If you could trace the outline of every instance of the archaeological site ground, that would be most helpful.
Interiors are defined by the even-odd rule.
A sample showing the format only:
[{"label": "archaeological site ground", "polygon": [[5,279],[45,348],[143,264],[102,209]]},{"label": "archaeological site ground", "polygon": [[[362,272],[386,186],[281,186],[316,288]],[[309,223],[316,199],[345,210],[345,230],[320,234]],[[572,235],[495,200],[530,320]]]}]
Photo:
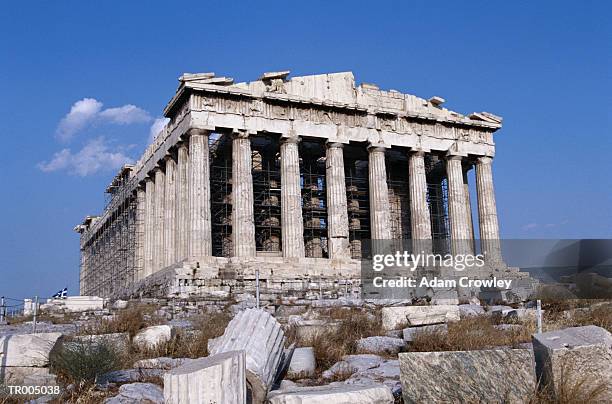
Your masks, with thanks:
[{"label": "archaeological site ground", "polygon": [[5,5],[0,15],[0,75],[3,151],[0,250],[0,404],[595,404],[612,403],[612,192],[610,179],[610,5],[597,3],[394,2],[119,2],[101,2],[23,2]]}]

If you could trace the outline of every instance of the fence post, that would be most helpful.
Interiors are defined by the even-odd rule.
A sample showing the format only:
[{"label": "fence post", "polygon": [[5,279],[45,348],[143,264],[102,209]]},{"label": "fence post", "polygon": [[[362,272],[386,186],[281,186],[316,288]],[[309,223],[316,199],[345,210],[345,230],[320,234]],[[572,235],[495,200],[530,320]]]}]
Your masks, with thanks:
[{"label": "fence post", "polygon": [[36,333],[37,323],[38,305],[38,296],[35,296],[35,300],[33,314],[33,333]]},{"label": "fence post", "polygon": [[542,332],[542,315],[541,300],[538,299],[537,302],[537,329],[539,334],[543,333]]},{"label": "fence post", "polygon": [[259,309],[260,307],[260,294],[259,275],[259,271],[260,270],[256,269],[256,308]]},{"label": "fence post", "polygon": [[0,299],[0,324],[3,324],[5,320],[6,315],[5,300],[5,299],[3,295]]}]

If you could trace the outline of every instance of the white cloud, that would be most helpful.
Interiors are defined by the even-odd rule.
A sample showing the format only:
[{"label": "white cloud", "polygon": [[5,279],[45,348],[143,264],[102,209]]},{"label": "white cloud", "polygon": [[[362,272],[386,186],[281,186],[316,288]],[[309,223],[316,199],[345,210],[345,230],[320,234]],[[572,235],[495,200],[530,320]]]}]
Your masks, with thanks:
[{"label": "white cloud", "polygon": [[53,158],[48,162],[42,162],[38,164],[38,168],[44,172],[49,172],[65,170],[72,174],[84,177],[102,171],[112,171],[116,170],[124,165],[133,161],[131,158],[124,154],[124,148],[115,148],[113,151],[103,137],[99,137],[88,142],[81,150],[76,153],[72,153],[70,149],[64,149],[54,154]]},{"label": "white cloud", "polygon": [[84,128],[92,121],[93,121],[102,108],[102,103],[92,98],[85,98],[74,103],[70,111],[60,122],[57,129],[57,135],[60,140],[66,141],[70,139],[75,133]]},{"label": "white cloud", "polygon": [[73,104],[70,111],[59,123],[56,132],[57,137],[62,141],[67,141],[73,138],[75,134],[95,122],[109,123],[123,125],[129,124],[150,122],[152,118],[148,112],[132,104],[128,104],[118,107],[110,108],[102,110],[103,103],[93,98],[85,98],[78,101]]},{"label": "white cloud", "polygon": [[160,118],[156,118],[152,125],[151,125],[149,137],[149,143],[153,142],[153,141],[169,121],[169,119],[167,118],[162,117]]},{"label": "white cloud", "polygon": [[528,230],[526,231],[533,230],[539,227],[540,226],[536,223],[528,223],[530,224],[523,225],[522,228],[524,230]]},{"label": "white cloud", "polygon": [[113,108],[109,108],[100,112],[99,117],[112,123],[121,124],[144,123],[148,122],[152,119],[148,112],[132,104],[128,104],[120,107]]}]

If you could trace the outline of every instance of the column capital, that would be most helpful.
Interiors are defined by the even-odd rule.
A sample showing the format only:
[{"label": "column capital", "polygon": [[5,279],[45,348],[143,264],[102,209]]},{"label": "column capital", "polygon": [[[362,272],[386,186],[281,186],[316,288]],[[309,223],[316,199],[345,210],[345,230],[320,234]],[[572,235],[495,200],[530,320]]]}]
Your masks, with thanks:
[{"label": "column capital", "polygon": [[209,135],[209,134],[212,130],[208,128],[189,128],[186,133],[187,138],[188,137],[194,135]]},{"label": "column capital", "polygon": [[371,153],[377,153],[381,152],[384,153],[386,149],[386,146],[382,144],[374,144],[370,143],[367,147],[367,150]]},{"label": "column capital", "polygon": [[292,131],[286,134],[282,134],[280,139],[281,143],[286,143],[297,144],[301,141],[301,137],[297,135],[294,131]]},{"label": "column capital", "polygon": [[246,139],[248,138],[250,134],[249,131],[241,129],[233,129],[232,132],[232,136],[233,138]]},{"label": "column capital", "polygon": [[459,161],[463,161],[463,160],[465,156],[454,154],[447,154],[445,157],[446,160],[449,161],[454,161],[458,160]]},{"label": "column capital", "polygon": [[407,154],[410,155],[415,155],[420,157],[424,157],[429,151],[430,150],[427,150],[419,148],[414,148],[410,150],[409,150]]},{"label": "column capital", "polygon": [[485,164],[492,164],[493,160],[493,157],[489,156],[478,156],[476,159],[476,161],[478,165]]},{"label": "column capital", "polygon": [[336,148],[343,149],[345,145],[345,144],[340,142],[334,141],[329,141],[329,139],[326,143],[327,148]]}]

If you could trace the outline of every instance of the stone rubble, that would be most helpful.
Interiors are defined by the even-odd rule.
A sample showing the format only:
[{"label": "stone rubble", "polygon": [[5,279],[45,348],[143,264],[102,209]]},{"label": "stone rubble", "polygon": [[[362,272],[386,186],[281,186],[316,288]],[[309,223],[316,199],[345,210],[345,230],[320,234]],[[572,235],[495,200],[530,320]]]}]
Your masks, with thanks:
[{"label": "stone rubble", "polygon": [[294,378],[313,377],[316,366],[316,363],[314,349],[311,347],[302,347],[300,348],[295,348],[291,359],[287,375],[287,377]]},{"label": "stone rubble", "polygon": [[169,404],[180,404],[184,403],[195,404],[222,403],[227,404],[245,404],[247,400],[247,392],[245,368],[245,351],[229,351],[191,361],[171,370],[164,375],[164,394],[165,402]]},{"label": "stone rubble", "polygon": [[460,317],[458,307],[454,305],[438,305],[434,306],[414,306],[392,307],[385,307],[381,310],[382,316],[382,325],[385,330],[393,330],[410,326],[429,325],[434,324],[445,323],[451,321],[459,321]]},{"label": "stone rubble", "polygon": [[417,327],[410,327],[403,329],[403,340],[406,342],[412,342],[417,334],[421,332],[425,332],[429,333],[432,332],[441,333],[445,333],[449,330],[447,324],[435,324],[433,325],[428,325]]},{"label": "stone rubble", "polygon": [[0,336],[0,382],[18,384],[32,385],[39,382],[47,382],[55,385],[54,378],[49,372],[48,368],[50,357],[54,351],[61,343],[62,334],[58,333],[41,333],[37,334],[12,334]]},{"label": "stone rubble", "polygon": [[246,376],[252,397],[253,403],[263,403],[270,388],[275,380],[277,370],[283,359],[285,337],[281,326],[276,319],[267,312],[260,309],[247,309],[242,311],[231,320],[222,336],[209,341],[208,348],[211,356],[224,352],[244,350],[246,355]]},{"label": "stone rubble", "polygon": [[356,341],[356,348],[359,353],[383,354],[394,355],[401,351],[405,347],[405,343],[404,339],[385,336],[373,336],[360,339],[361,340]]},{"label": "stone rubble", "polygon": [[164,404],[164,398],[162,390],[159,386],[151,383],[144,383],[136,382],[138,383],[133,383],[121,385],[116,396],[109,398],[104,401],[104,404],[131,404],[136,403],[159,404]]},{"label": "stone rubble", "polygon": [[147,327],[141,330],[135,335],[133,339],[133,343],[137,346],[141,348],[153,349],[163,343],[170,341],[173,336],[174,336],[175,332],[174,328],[168,325],[158,325],[154,326]]},{"label": "stone rubble", "polygon": [[522,349],[496,349],[492,350],[447,352],[420,352],[400,353],[399,358],[403,397],[405,404],[428,402],[522,402],[535,391],[536,382],[532,355],[530,351]]},{"label": "stone rubble", "polygon": [[532,339],[536,365],[536,372],[543,386],[550,388],[552,393],[556,394],[562,383],[568,388],[582,384],[584,390],[596,390],[603,382],[603,391],[599,399],[603,402],[612,402],[612,334],[601,327],[591,326],[575,327],[533,335]]},{"label": "stone rubble", "polygon": [[298,403],[321,404],[394,404],[394,397],[388,387],[379,384],[361,385],[334,384],[329,386],[297,387],[274,391],[268,395],[268,404],[294,404]]}]

